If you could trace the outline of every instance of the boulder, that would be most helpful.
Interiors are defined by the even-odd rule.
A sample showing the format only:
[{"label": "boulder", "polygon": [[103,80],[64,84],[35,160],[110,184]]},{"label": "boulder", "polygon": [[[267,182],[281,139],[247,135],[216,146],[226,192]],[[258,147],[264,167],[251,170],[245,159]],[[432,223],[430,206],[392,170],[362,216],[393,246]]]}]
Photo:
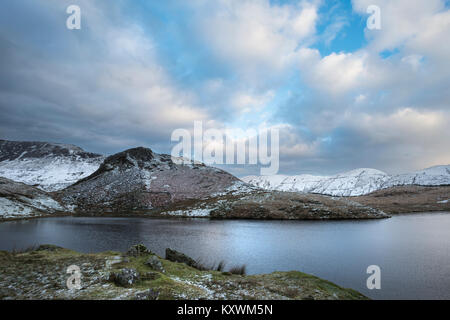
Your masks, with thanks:
[{"label": "boulder", "polygon": [[154,270],[160,272],[164,273],[165,271],[161,263],[161,262],[156,256],[152,255],[153,256],[150,256],[148,260],[147,260],[145,264]]},{"label": "boulder", "polygon": [[135,295],[135,300],[157,300],[158,298],[160,293],[159,292],[152,289],[149,289],[143,292],[140,292]]},{"label": "boulder", "polygon": [[132,246],[127,252],[128,257],[129,256],[138,257],[144,255],[151,254],[151,251],[148,250],[145,245],[141,244],[140,244]]},{"label": "boulder", "polygon": [[196,268],[198,267],[198,263],[195,260],[184,254],[175,250],[168,248],[167,247],[166,252],[166,259],[173,262],[185,263],[187,265]]},{"label": "boulder", "polygon": [[111,273],[110,277],[110,281],[114,282],[116,285],[124,287],[129,287],[133,285],[138,281],[140,280],[140,275],[137,271],[136,269],[126,268],[125,268],[120,271]]}]

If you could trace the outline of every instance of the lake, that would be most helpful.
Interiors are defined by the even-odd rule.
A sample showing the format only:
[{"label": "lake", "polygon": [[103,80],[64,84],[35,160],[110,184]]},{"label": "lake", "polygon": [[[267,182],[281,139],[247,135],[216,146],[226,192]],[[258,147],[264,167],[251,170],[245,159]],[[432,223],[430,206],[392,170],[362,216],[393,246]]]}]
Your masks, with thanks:
[{"label": "lake", "polygon": [[[269,273],[273,271],[297,270],[316,275],[345,287],[353,288],[374,299],[450,299],[450,213],[425,213],[423,214],[399,215],[389,219],[380,220],[324,221],[260,221],[238,220],[178,219],[73,217],[58,217],[0,223],[0,250],[20,249],[39,244],[53,244],[83,252],[97,252],[109,250],[126,251],[131,245],[142,243],[162,257],[166,248],[170,247],[207,262],[227,261],[227,266],[246,264],[248,273]],[[368,290],[366,284],[368,265],[378,265],[381,269],[381,290]]]}]

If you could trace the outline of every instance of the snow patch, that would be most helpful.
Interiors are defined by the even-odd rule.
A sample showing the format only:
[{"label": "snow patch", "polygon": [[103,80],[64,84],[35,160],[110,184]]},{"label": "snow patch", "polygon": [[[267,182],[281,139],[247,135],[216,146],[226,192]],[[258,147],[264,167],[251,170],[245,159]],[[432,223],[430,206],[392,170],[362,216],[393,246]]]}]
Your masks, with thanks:
[{"label": "snow patch", "polygon": [[187,209],[185,210],[181,210],[165,212],[164,214],[172,216],[176,216],[193,217],[206,217],[210,216],[210,213],[211,209]]},{"label": "snow patch", "polygon": [[17,217],[32,216],[36,214],[36,212],[31,207],[27,206],[26,205],[16,201],[13,201],[9,199],[1,197],[0,200],[0,217],[5,218],[12,218]]}]

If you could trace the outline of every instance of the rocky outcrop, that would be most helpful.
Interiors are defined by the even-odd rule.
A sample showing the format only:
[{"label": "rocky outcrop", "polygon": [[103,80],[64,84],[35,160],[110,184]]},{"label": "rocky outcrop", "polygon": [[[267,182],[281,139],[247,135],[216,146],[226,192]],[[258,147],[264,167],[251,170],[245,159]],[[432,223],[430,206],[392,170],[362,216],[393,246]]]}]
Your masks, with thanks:
[{"label": "rocky outcrop", "polygon": [[138,256],[146,255],[151,253],[146,247],[146,246],[142,244],[138,244],[133,246],[128,250],[126,254],[129,256],[140,257]]},{"label": "rocky outcrop", "polygon": [[29,142],[0,140],[0,175],[15,181],[22,182],[39,188],[46,191],[54,191],[62,189],[89,175],[98,169],[104,158],[104,157],[98,154],[86,152],[77,146],[65,144],[41,142]]},{"label": "rocky outcrop", "polygon": [[58,212],[68,211],[67,209],[61,205],[46,192],[31,186],[0,177],[0,219],[26,218],[46,215]]},{"label": "rocky outcrop", "polygon": [[194,268],[198,268],[198,264],[195,260],[184,254],[175,250],[168,248],[167,248],[165,253],[166,255],[166,259],[173,262],[183,263],[189,266]]},{"label": "rocky outcrop", "polygon": [[109,280],[113,282],[117,285],[123,287],[130,287],[140,280],[140,275],[138,271],[137,273],[137,270],[130,268],[125,268],[117,272],[111,272]]},{"label": "rocky outcrop", "polygon": [[97,171],[58,193],[58,197],[64,204],[76,206],[77,211],[115,211],[146,210],[164,207],[180,201],[204,199],[231,189],[236,183],[243,183],[231,174],[219,169],[192,162],[185,164],[175,164],[172,160],[170,155],[158,154],[146,148],[139,147],[121,152],[106,158]]}]

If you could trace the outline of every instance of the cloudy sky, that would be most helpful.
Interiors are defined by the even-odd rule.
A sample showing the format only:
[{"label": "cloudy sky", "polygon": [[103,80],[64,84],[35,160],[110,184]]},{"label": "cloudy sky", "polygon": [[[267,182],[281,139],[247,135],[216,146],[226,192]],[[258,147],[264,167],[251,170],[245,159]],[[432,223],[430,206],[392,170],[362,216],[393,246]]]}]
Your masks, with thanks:
[{"label": "cloudy sky", "polygon": [[[133,146],[147,146],[156,151],[169,153],[173,145],[170,140],[172,131],[178,128],[192,129],[194,121],[203,121],[205,128],[278,128],[280,133],[280,173],[289,174],[298,173],[330,174],[361,167],[377,168],[392,174],[450,162],[450,2],[443,0],[355,0],[351,1],[299,0],[177,0],[159,1],[117,0],[1,0],[0,8],[0,139],[50,141],[76,144],[89,151],[111,154]],[[66,8],[73,3],[81,8],[81,30],[66,29]],[[368,30],[366,26],[368,5],[378,5],[381,10],[381,30]],[[229,169],[239,176],[254,172],[252,168],[243,167]]]}]

